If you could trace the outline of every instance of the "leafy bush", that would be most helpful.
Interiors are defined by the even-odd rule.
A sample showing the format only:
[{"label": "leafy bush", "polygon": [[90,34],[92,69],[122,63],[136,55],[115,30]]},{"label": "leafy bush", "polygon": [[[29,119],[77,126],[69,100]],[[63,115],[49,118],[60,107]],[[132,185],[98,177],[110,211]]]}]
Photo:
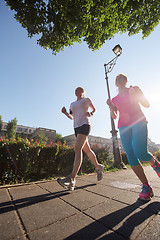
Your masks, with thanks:
[{"label": "leafy bush", "polygon": [[14,139],[7,140],[9,139],[0,138],[0,182],[4,184],[8,184],[22,182],[34,181],[39,180],[43,178],[46,178],[59,175],[65,175],[69,173],[72,169],[74,158],[74,149],[65,145],[61,143],[51,143],[46,146],[37,141],[36,141],[20,138],[18,140]]},{"label": "leafy bush", "polygon": [[[10,184],[14,183],[23,182],[35,181],[46,178],[58,176],[65,176],[71,172],[72,170],[75,153],[73,147],[66,146],[65,143],[63,144],[60,142],[56,143],[52,143],[45,145],[40,142],[21,138],[7,140],[9,139],[0,138],[0,180],[1,184]],[[112,157],[110,156],[108,147],[100,147],[96,145],[92,147],[92,148],[96,155],[99,163],[103,164],[106,171],[112,167],[113,163]],[[86,154],[84,154],[84,159],[79,173],[91,173],[95,171],[95,168],[88,158]]]},{"label": "leafy bush", "polygon": [[38,156],[40,149],[44,146],[40,146],[39,143],[35,142],[31,142],[27,139],[19,138],[18,140],[14,139],[10,139],[10,140],[2,138],[0,140],[0,179],[2,183],[9,183],[23,181],[28,178],[28,173],[30,173],[31,166]]},{"label": "leafy bush", "polygon": [[[92,149],[96,155],[98,162],[104,165],[104,170],[106,171],[112,166],[113,162],[111,157],[110,156],[109,152],[109,148],[108,146],[102,147],[97,146],[99,145],[94,145],[93,144]],[[86,154],[84,154],[84,156],[82,164],[81,169],[80,168],[81,173],[91,173],[95,171],[95,167],[94,166],[91,162]]]}]

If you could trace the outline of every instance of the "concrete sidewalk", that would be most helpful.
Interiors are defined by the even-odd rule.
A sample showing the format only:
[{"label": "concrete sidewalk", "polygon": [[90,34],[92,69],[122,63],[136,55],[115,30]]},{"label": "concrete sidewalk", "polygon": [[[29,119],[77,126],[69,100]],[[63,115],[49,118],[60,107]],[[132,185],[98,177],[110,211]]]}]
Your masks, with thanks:
[{"label": "concrete sidewalk", "polygon": [[160,239],[160,180],[150,166],[144,168],[154,191],[154,196],[151,201],[146,203],[137,199],[141,188],[139,181],[130,169],[122,170],[115,172],[105,173],[103,180],[97,183],[96,178],[96,174],[81,176],[77,178],[77,188],[72,192],[64,190],[55,180],[51,181],[33,183],[20,186],[4,187],[0,187],[0,240],[7,240],[27,239],[34,240],[48,240],[71,239],[77,240],[102,239],[120,240],[129,239],[145,239],[156,240]]}]

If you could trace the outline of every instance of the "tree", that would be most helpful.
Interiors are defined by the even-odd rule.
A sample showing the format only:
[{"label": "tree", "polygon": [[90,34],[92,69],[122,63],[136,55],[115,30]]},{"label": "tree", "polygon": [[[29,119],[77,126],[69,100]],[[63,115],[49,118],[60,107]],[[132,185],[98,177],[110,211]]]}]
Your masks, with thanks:
[{"label": "tree", "polygon": [[48,137],[46,136],[45,135],[43,132],[38,132],[36,136],[36,139],[42,144],[46,145],[48,140]]},{"label": "tree", "polygon": [[80,42],[85,41],[90,49],[95,50],[99,49],[103,45],[105,41],[113,38],[115,34],[127,32],[130,35],[136,34],[142,31],[143,38],[149,36],[150,34],[159,23],[160,17],[160,0],[132,0],[134,1],[126,0],[33,0],[6,0],[6,4],[13,10],[15,11],[15,18],[28,32],[28,36],[32,37],[35,35],[39,35],[38,44],[46,49],[51,49],[54,55],[68,46],[72,46],[74,42]]},{"label": "tree", "polygon": [[1,114],[0,117],[0,133],[2,129],[2,123],[3,123]]},{"label": "tree", "polygon": [[64,140],[61,134],[57,133],[56,132],[55,142],[59,142],[64,143]]},{"label": "tree", "polygon": [[6,137],[9,138],[14,138],[16,136],[16,132],[17,120],[15,117],[14,119],[8,122],[7,126],[7,130]]}]

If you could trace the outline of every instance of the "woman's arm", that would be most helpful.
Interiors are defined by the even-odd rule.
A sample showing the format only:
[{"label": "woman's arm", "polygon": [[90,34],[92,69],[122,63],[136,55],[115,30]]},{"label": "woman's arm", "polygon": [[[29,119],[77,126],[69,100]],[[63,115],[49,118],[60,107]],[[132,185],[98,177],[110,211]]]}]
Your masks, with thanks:
[{"label": "woman's arm", "polygon": [[137,86],[133,87],[130,87],[129,92],[131,97],[135,98],[142,106],[148,108],[150,106],[149,102],[145,96],[144,95],[141,89]]},{"label": "woman's arm", "polygon": [[69,119],[73,120],[73,115],[70,113],[68,113],[65,107],[62,107],[62,108],[61,112],[66,115]]},{"label": "woman's arm", "polygon": [[107,102],[106,102],[110,109],[111,117],[114,119],[116,119],[118,115],[116,106],[112,103],[111,99],[108,99]]},{"label": "woman's arm", "polygon": [[92,102],[91,100],[90,107],[92,110],[92,115],[96,113],[96,109]]},{"label": "woman's arm", "polygon": [[92,111],[90,112],[86,112],[86,115],[89,117],[93,116],[96,112],[96,109],[91,100],[89,99],[90,102],[89,107],[90,107]]},{"label": "woman's arm", "polygon": [[141,89],[139,87],[139,91],[140,99],[139,101],[141,105],[147,108],[151,107],[150,106],[150,104],[146,97],[144,95]]}]

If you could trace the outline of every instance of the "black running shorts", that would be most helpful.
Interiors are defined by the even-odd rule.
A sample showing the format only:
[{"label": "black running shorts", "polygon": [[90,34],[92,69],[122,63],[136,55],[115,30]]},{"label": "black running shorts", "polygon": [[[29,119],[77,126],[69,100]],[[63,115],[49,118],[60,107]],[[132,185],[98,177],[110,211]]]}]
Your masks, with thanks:
[{"label": "black running shorts", "polygon": [[78,134],[82,134],[88,136],[90,132],[91,128],[91,126],[87,124],[85,124],[81,126],[74,129],[76,138]]}]

